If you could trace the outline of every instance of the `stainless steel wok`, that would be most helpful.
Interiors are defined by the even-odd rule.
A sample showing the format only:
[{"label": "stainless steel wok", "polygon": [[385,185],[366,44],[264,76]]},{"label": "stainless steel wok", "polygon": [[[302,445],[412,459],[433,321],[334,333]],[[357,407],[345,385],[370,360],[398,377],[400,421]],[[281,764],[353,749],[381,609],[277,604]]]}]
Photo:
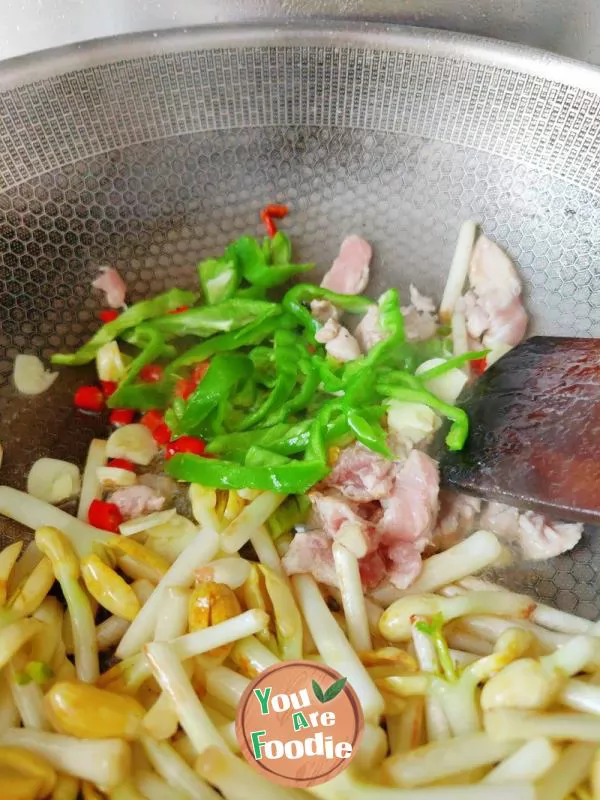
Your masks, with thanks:
[{"label": "stainless steel wok", "polygon": [[[270,27],[228,27],[118,39],[7,62],[0,70],[0,439],[6,451],[0,481],[22,487],[29,464],[42,453],[83,460],[95,424],[73,413],[69,396],[83,374],[66,370],[52,393],[30,401],[15,396],[9,377],[16,352],[50,353],[76,347],[97,328],[98,295],[89,286],[98,266],[110,262],[125,276],[133,301],[172,285],[192,285],[197,260],[219,251],[235,235],[256,229],[259,209],[268,201],[287,201],[293,210],[288,227],[304,257],[328,265],[343,235],[356,230],[373,242],[377,255],[371,292],[393,284],[406,291],[410,280],[426,291],[440,294],[460,222],[471,216],[516,260],[527,283],[527,300],[537,332],[600,336],[600,70],[535,51],[451,34],[412,29],[322,23]],[[600,562],[599,538],[590,532],[574,553],[543,564],[518,566],[507,580],[564,609],[592,617],[598,614],[596,577]],[[21,533],[1,521],[2,540]]]}]

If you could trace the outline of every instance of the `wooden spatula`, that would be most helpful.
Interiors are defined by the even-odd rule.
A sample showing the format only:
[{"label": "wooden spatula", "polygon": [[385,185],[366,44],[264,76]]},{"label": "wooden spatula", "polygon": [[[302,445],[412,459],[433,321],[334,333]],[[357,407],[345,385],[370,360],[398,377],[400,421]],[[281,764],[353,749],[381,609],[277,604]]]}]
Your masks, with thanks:
[{"label": "wooden spatula", "polygon": [[549,337],[533,337],[511,351],[488,369],[481,378],[464,392],[457,403],[469,414],[471,424],[469,438],[463,451],[451,453],[447,451],[441,457],[442,484],[464,492],[497,500],[522,508],[540,510],[557,519],[600,523],[600,339]]}]

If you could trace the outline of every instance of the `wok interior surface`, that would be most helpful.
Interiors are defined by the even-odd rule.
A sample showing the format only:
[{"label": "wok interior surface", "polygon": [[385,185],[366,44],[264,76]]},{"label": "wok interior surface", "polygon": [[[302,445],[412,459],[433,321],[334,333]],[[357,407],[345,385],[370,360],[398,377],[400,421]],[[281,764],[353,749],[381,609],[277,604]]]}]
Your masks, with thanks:
[{"label": "wok interior surface", "polygon": [[[285,227],[297,245],[300,258],[328,266],[344,235],[356,231],[371,241],[376,251],[370,294],[396,284],[406,296],[410,282],[439,300],[461,221],[471,217],[512,256],[525,280],[527,304],[537,333],[589,336],[600,333],[600,133],[600,74],[593,69],[509,46],[423,31],[346,28],[324,33],[316,28],[221,30],[169,36],[166,41],[140,38],[112,46],[92,45],[72,62],[57,55],[5,68],[0,103],[0,438],[5,450],[0,481],[23,489],[28,468],[42,454],[83,463],[90,437],[104,432],[101,421],[73,412],[72,389],[86,380],[86,370],[64,370],[51,393],[30,400],[16,396],[10,379],[13,357],[20,351],[46,356],[58,350],[73,350],[97,329],[101,297],[89,287],[99,265],[112,264],[123,274],[133,302],[173,285],[195,286],[197,260],[217,253],[242,232],[258,232],[258,211],[266,202],[285,201],[293,210]],[[597,575],[600,563],[598,536],[591,529],[574,552],[545,563],[520,564],[508,571],[507,582],[548,602],[590,618],[598,616]],[[1,519],[0,545],[24,533]]]}]

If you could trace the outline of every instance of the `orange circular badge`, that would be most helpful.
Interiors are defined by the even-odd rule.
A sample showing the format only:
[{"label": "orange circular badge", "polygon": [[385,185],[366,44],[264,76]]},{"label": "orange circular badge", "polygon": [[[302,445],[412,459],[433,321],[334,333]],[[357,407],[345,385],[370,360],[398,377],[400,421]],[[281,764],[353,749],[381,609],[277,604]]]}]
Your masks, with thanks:
[{"label": "orange circular badge", "polygon": [[283,785],[304,788],[326,782],[347,767],[356,753],[362,736],[364,723],[362,710],[355,692],[344,677],[328,666],[308,661],[295,661],[275,665],[262,672],[245,690],[237,713],[236,732],[242,753],[248,762],[266,778]]}]

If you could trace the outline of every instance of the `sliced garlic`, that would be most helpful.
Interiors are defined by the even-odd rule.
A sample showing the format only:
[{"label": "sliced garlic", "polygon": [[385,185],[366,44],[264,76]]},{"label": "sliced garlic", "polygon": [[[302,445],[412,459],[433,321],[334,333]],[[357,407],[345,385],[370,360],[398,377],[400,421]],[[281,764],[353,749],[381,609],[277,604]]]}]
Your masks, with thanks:
[{"label": "sliced garlic", "polygon": [[108,439],[106,454],[109,459],[118,458],[123,458],[139,465],[147,466],[158,453],[158,446],[148,428],[141,424],[135,423],[121,427],[115,430]]},{"label": "sliced garlic", "polygon": [[126,369],[124,361],[117,342],[113,341],[102,346],[97,353],[96,358],[96,367],[98,378],[102,381],[118,382],[124,376]]},{"label": "sliced garlic", "polygon": [[81,487],[80,473],[77,466],[68,462],[51,458],[40,458],[31,467],[27,480],[27,492],[31,495],[48,503],[55,504],[62,502],[78,494]]},{"label": "sliced garlic", "polygon": [[136,474],[130,470],[107,466],[102,466],[97,469],[96,474],[98,480],[101,486],[106,489],[131,486],[135,484],[137,480]]},{"label": "sliced garlic", "polygon": [[13,372],[13,380],[16,387],[19,392],[26,395],[37,395],[46,392],[58,377],[58,373],[46,371],[42,362],[36,356],[20,354],[15,357]]},{"label": "sliced garlic", "polygon": [[[466,374],[462,369],[454,368],[441,375],[425,382],[425,388],[444,402],[454,404],[469,379]],[[421,375],[427,371],[445,363],[446,359],[435,358],[421,364],[416,370],[415,375]]]}]

